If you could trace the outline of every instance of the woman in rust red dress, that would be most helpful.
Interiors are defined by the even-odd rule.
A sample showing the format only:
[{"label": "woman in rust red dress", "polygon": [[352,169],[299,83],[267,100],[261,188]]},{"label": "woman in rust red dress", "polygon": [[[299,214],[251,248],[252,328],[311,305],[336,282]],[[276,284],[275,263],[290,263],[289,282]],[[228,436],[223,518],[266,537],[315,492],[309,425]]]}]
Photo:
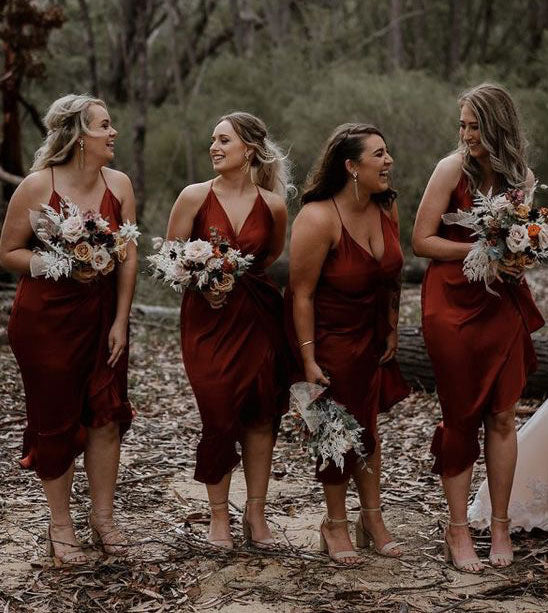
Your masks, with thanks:
[{"label": "woman in rust red dress", "polygon": [[322,538],[332,559],[353,564],[358,558],[350,542],[347,526],[345,499],[349,480],[352,476],[360,493],[361,509],[356,526],[358,546],[364,547],[371,540],[378,554],[394,557],[401,555],[401,549],[384,526],[380,506],[380,445],[376,425],[378,411],[386,411],[409,393],[395,360],[400,289],[400,273],[403,261],[399,240],[399,225],[394,191],[389,188],[389,172],[393,162],[381,133],[368,124],[345,124],[337,128],[329,140],[322,158],[302,197],[303,206],[293,225],[290,254],[290,291],[285,292],[289,332],[306,381],[327,385],[330,396],[345,407],[365,429],[363,442],[369,457],[365,468],[351,452],[346,455],[343,473],[332,462],[324,471],[317,470],[317,477],[323,484],[327,506],[327,514],[320,528]]},{"label": "woman in rust red dress", "polygon": [[43,485],[51,515],[47,541],[49,552],[63,563],[86,563],[87,557],[75,537],[69,506],[75,457],[83,451],[91,496],[90,527],[107,553],[122,554],[124,538],[113,522],[113,501],[122,435],[130,425],[132,416],[127,397],[127,342],[128,318],[136,277],[136,249],[129,246],[126,260],[114,271],[89,282],[80,278],[46,279],[40,256],[31,251],[37,245],[29,219],[29,210],[36,211],[46,202],[58,210],[61,196],[67,197],[84,210],[99,211],[115,231],[124,220],[135,220],[135,206],[131,184],[126,175],[103,166],[112,160],[116,135],[104,102],[87,96],[70,95],[53,102],[45,118],[48,134],[43,145],[37,152],[31,174],[20,184],[10,201],[0,241],[0,262],[2,266],[21,275],[8,327],[9,340],[20,368],[25,390],[28,423],[24,436],[22,466],[35,470]]},{"label": "woman in rust red dress", "polygon": [[181,340],[184,365],[196,398],[203,424],[202,435],[197,451],[195,479],[206,484],[211,510],[209,541],[218,547],[233,548],[229,524],[228,501],[231,472],[239,461],[235,442],[240,441],[248,496],[243,519],[244,537],[257,546],[272,547],[273,539],[263,515],[270,471],[274,438],[287,402],[286,356],[283,326],[283,307],[280,293],[265,274],[265,269],[280,256],[285,240],[287,213],[284,198],[287,181],[286,163],[282,155],[268,137],[264,122],[248,113],[236,112],[221,118],[213,131],[210,154],[216,177],[211,181],[186,187],[175,202],[168,227],[168,238],[210,239],[210,229],[214,228],[245,254],[254,255],[253,267],[241,277],[223,302],[214,296],[188,292],[184,295],[181,312]]},{"label": "woman in rust red dress", "polygon": [[[414,253],[432,259],[423,283],[423,331],[435,374],[444,421],[437,428],[432,445],[435,461],[433,470],[441,476],[448,502],[450,517],[445,536],[447,560],[452,560],[455,567],[468,572],[479,572],[484,568],[474,551],[467,523],[467,506],[473,465],[479,455],[478,431],[482,422],[485,427],[485,454],[492,509],[490,562],[497,567],[509,566],[513,559],[507,513],[516,459],[516,436],[514,420],[514,406],[536,361],[530,334],[545,323],[534,304],[526,283],[496,281],[491,287],[500,295],[489,294],[482,282],[468,282],[462,271],[462,264],[474,241],[470,230],[457,226],[444,226],[441,222],[441,214],[472,207],[475,190],[501,192],[511,187],[532,187],[533,177],[526,164],[525,145],[514,104],[506,91],[499,86],[483,84],[463,94],[460,99],[460,145],[457,152],[440,161],[429,182],[418,211],[413,238]],[[520,271],[500,265],[499,274],[516,275]]]}]

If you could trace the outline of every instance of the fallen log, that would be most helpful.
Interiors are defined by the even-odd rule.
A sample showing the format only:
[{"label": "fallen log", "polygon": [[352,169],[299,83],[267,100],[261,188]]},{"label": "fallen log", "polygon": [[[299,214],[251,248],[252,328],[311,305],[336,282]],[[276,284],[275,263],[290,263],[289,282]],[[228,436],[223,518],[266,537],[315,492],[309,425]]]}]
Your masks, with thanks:
[{"label": "fallen log", "polygon": [[[398,360],[402,373],[411,386],[431,392],[435,390],[435,381],[429,357],[426,350],[420,326],[400,326],[399,333]],[[537,332],[532,337],[538,360],[538,370],[530,376],[523,394],[524,397],[543,398],[548,395],[548,335]]]}]

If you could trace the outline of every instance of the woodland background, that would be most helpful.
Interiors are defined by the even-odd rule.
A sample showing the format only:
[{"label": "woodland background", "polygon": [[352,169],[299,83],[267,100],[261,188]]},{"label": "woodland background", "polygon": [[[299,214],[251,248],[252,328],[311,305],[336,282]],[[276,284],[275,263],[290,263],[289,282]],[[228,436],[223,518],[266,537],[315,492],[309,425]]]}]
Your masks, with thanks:
[{"label": "woodland background", "polygon": [[[23,177],[45,132],[41,119],[52,100],[69,92],[88,92],[105,98],[118,132],[115,166],[130,174],[136,191],[140,223],[149,234],[162,234],[173,201],[184,185],[211,177],[207,148],[216,117],[231,110],[245,109],[262,117],[294,163],[294,184],[300,188],[326,137],[342,121],[374,122],[385,134],[395,160],[394,183],[398,191],[404,243],[407,249],[416,208],[435,162],[456,146],[458,121],[457,94],[487,79],[507,86],[519,105],[530,144],[531,166],[542,181],[548,183],[548,81],[546,77],[548,62],[548,1],[542,0],[59,0],[0,0],[0,33],[4,54],[0,80],[3,116],[0,168],[10,174]],[[4,198],[8,198],[14,186],[4,182]],[[294,213],[298,198],[289,203]]]}]

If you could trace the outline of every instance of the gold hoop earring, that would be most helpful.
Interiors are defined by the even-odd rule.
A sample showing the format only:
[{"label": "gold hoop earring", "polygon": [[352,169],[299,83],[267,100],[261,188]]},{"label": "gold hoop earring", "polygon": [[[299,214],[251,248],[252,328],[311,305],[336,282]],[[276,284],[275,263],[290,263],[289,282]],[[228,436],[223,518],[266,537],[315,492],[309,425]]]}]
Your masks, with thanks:
[{"label": "gold hoop earring", "polygon": [[246,151],[244,155],[245,160],[241,168],[245,175],[246,174],[250,171],[250,155],[248,151]]}]

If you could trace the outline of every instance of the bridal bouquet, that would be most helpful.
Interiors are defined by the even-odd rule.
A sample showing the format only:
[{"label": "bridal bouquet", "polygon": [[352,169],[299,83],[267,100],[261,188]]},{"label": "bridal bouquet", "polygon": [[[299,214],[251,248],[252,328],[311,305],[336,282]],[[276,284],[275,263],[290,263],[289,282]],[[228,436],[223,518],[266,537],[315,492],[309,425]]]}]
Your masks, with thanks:
[{"label": "bridal bouquet", "polygon": [[147,257],[154,277],[168,283],[175,291],[180,292],[186,288],[201,292],[208,292],[219,297],[228,294],[233,288],[237,277],[241,276],[251,265],[254,258],[251,254],[243,256],[239,250],[231,247],[229,242],[222,237],[214,227],[209,229],[210,235],[210,241],[198,239],[194,240],[183,240],[177,239],[168,241],[158,237],[153,239],[153,246],[158,252]]},{"label": "bridal bouquet", "polygon": [[536,183],[532,190],[510,189],[493,197],[491,190],[486,196],[478,192],[475,198],[473,207],[469,211],[460,210],[442,215],[445,224],[455,224],[472,229],[478,238],[463,263],[463,273],[469,281],[483,280],[487,289],[491,294],[496,294],[489,286],[495,280],[498,263],[523,270],[548,262],[548,208],[536,206],[533,199]]},{"label": "bridal bouquet", "polygon": [[31,260],[31,272],[33,276],[43,275],[56,281],[63,276],[67,277],[74,276],[80,280],[87,281],[100,275],[106,275],[114,269],[116,262],[123,262],[127,255],[127,245],[131,242],[136,243],[140,234],[136,225],[127,221],[115,232],[111,231],[108,221],[97,212],[92,211],[82,212],[77,205],[67,199],[62,199],[59,212],[47,204],[41,204],[42,211],[30,211],[30,221],[35,234],[45,246],[45,249],[35,249],[34,254],[37,258]]},{"label": "bridal bouquet", "polygon": [[324,470],[331,459],[342,472],[344,467],[344,454],[353,449],[357,456],[365,463],[366,456],[361,437],[364,428],[360,426],[354,417],[347,412],[346,408],[328,397],[320,397],[327,389],[320,385],[304,382],[299,382],[292,385],[290,389],[290,407],[299,413],[309,432],[307,440],[310,453],[315,457],[321,457],[322,461],[319,470]]}]

